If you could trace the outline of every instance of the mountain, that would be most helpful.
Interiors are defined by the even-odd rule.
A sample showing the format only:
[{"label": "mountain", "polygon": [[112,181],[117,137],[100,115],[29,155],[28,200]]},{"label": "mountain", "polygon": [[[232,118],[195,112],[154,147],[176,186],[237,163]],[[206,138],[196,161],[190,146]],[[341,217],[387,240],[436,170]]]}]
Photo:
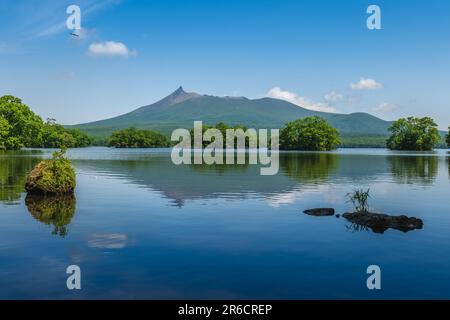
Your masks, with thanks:
[{"label": "mountain", "polygon": [[115,130],[133,126],[140,128],[156,130],[168,134],[177,128],[192,128],[194,120],[202,121],[206,124],[215,124],[223,122],[229,125],[241,124],[253,128],[280,128],[290,121],[310,116],[319,116],[326,119],[345,136],[366,136],[381,135],[386,136],[390,123],[366,113],[340,114],[319,112],[306,109],[285,101],[271,98],[251,99],[243,97],[219,97],[185,92],[181,86],[173,93],[161,100],[153,104],[139,108],[123,115],[104,120],[72,126],[94,136],[105,137]]}]

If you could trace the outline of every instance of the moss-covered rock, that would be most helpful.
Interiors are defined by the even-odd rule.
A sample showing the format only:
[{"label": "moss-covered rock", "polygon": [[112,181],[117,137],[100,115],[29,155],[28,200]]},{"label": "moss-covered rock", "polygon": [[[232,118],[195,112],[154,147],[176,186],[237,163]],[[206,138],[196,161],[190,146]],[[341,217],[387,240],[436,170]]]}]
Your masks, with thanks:
[{"label": "moss-covered rock", "polygon": [[65,151],[55,152],[52,158],[41,162],[31,171],[27,177],[26,186],[25,184],[26,191],[30,194],[59,195],[70,194],[74,192],[76,185],[76,180],[74,168],[72,166],[70,160],[65,157]]}]

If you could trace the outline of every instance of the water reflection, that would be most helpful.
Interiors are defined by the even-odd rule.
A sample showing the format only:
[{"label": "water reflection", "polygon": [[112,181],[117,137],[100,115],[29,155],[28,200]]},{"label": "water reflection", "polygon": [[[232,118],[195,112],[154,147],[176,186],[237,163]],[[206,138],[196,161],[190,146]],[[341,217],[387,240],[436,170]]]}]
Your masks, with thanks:
[{"label": "water reflection", "polygon": [[[361,232],[370,232],[370,231],[369,227],[362,225],[361,225],[354,223],[350,223],[345,225],[347,231],[354,233]],[[381,233],[379,232],[373,231],[376,233]],[[380,232],[383,233],[385,232]]]},{"label": "water reflection", "polygon": [[[266,197],[281,196],[307,189],[315,189],[319,186],[326,186],[333,183],[358,184],[371,184],[378,180],[394,179],[393,182],[426,185],[433,184],[438,174],[439,157],[431,155],[391,155],[387,153],[375,154],[317,153],[280,153],[280,173],[274,176],[260,176],[260,165],[186,165],[176,166],[171,161],[169,152],[153,154],[146,150],[132,154],[103,148],[96,153],[91,149],[81,150],[74,154],[73,162],[79,174],[83,173],[116,177],[133,184],[161,192],[164,197],[170,199],[173,205],[182,207],[187,199],[212,199],[221,198],[244,199],[252,197]],[[17,204],[24,191],[24,183],[27,174],[42,157],[42,155],[28,152],[7,154],[0,152],[0,202]],[[449,168],[450,176],[450,166],[449,157],[446,157]]]},{"label": "water reflection", "polygon": [[388,178],[397,183],[424,184],[433,184],[438,173],[439,157],[428,155],[399,155],[379,154],[381,155],[326,153],[280,153],[280,173],[273,176],[260,176],[260,165],[185,165],[175,166],[170,159],[170,154],[162,154],[146,158],[119,160],[74,160],[76,167],[87,172],[122,178],[133,184],[148,188],[162,193],[164,197],[171,199],[173,205],[183,207],[186,200],[200,199],[245,199],[251,197],[262,197],[269,198],[327,185],[334,183],[345,183],[350,185],[361,184],[372,184],[378,181],[385,182]]},{"label": "water reflection", "polygon": [[[153,299],[220,298],[298,299],[309,298],[339,299],[345,297],[373,298],[360,284],[360,263],[376,261],[402,276],[405,268],[413,272],[407,276],[419,282],[405,289],[405,277],[393,279],[394,290],[385,293],[380,298],[448,298],[450,285],[448,270],[450,266],[450,218],[448,214],[448,170],[450,166],[450,156],[442,152],[438,156],[439,173],[430,169],[434,159],[425,159],[427,170],[422,162],[394,158],[398,154],[382,150],[342,150],[332,154],[280,154],[280,173],[275,176],[260,176],[259,166],[228,166],[225,171],[216,167],[174,166],[170,160],[170,153],[155,155],[146,150],[111,150],[104,148],[70,151],[78,178],[77,198],[70,201],[26,198],[30,214],[24,205],[0,207],[0,260],[2,279],[0,298],[39,299],[74,299],[73,293],[63,289],[61,277],[54,277],[69,264],[83,264],[89,267],[91,289],[74,298],[108,299],[147,298]],[[303,209],[333,206],[338,213],[346,212],[351,204],[345,204],[345,193],[360,185],[373,187],[373,206],[376,211],[420,217],[426,222],[426,229],[406,235],[390,230],[382,236],[375,236],[372,230],[350,225],[345,229],[347,221],[330,217],[324,220],[303,215]],[[3,187],[19,183],[18,190],[23,190],[23,182],[10,178]],[[182,211],[167,205],[177,201],[186,203]],[[417,188],[424,180],[434,182],[433,187]],[[16,172],[25,176],[29,168],[17,166]],[[403,184],[402,174],[408,176],[412,184]],[[337,278],[330,267],[345,272]],[[37,268],[41,271],[38,278],[33,271]],[[317,274],[329,276],[316,279]],[[274,208],[276,201],[282,205]]]},{"label": "water reflection", "polygon": [[202,172],[213,172],[219,174],[217,175],[222,175],[226,174],[230,172],[233,172],[238,173],[236,172],[244,173],[248,170],[249,164],[247,163],[245,164],[226,164],[218,165],[220,164],[206,165],[207,164],[192,165],[192,169],[195,171]]},{"label": "water reflection", "polygon": [[23,191],[27,174],[41,159],[40,152],[34,152],[18,151],[12,152],[2,151],[0,154],[0,203],[7,204],[17,204]]},{"label": "water reflection", "polygon": [[171,199],[173,204],[180,207],[184,205],[186,200],[197,199],[214,199],[218,198],[235,199],[245,199],[251,197],[267,197],[276,194],[283,194],[300,189],[309,184],[327,183],[328,178],[339,166],[339,155],[333,154],[320,154],[306,153],[300,154],[289,153],[280,155],[280,173],[273,176],[260,176],[260,165],[183,165],[177,166],[172,163],[168,154],[143,160],[104,160],[100,161],[82,160],[74,161],[76,167],[84,171],[124,178],[134,184],[160,191],[167,198]]},{"label": "water reflection", "polygon": [[339,155],[327,153],[288,153],[281,156],[280,162],[281,170],[290,177],[294,178],[298,181],[308,183],[325,182],[331,174],[335,172],[339,165]]},{"label": "water reflection", "polygon": [[53,227],[52,235],[53,234],[64,237],[68,234],[68,225],[70,224],[75,212],[76,206],[76,201],[75,196],[71,195],[61,196],[52,196],[28,195],[26,196],[25,203],[31,215],[38,221]]},{"label": "water reflection", "polygon": [[423,185],[432,185],[434,182],[438,173],[438,157],[432,156],[393,156],[389,158],[393,175],[397,182],[407,184],[413,184],[415,183]]}]

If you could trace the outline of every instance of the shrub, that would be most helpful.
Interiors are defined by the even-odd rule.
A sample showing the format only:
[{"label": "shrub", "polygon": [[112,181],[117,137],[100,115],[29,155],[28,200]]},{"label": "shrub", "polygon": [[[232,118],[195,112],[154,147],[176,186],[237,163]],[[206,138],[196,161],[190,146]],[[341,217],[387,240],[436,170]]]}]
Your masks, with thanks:
[{"label": "shrub", "polygon": [[356,212],[362,212],[360,213],[368,212],[369,209],[368,200],[370,197],[370,188],[365,191],[362,189],[358,189],[351,192],[353,193],[348,193],[347,196],[348,197],[350,202],[352,202],[355,208]]}]

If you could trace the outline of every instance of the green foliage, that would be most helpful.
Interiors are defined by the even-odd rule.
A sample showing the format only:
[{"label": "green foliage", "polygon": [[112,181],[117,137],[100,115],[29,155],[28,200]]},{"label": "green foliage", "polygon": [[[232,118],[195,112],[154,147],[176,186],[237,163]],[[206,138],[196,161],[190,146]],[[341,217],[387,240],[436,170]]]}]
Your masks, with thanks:
[{"label": "green foliage", "polygon": [[55,123],[52,119],[48,119],[47,123],[44,124],[41,134],[41,141],[40,146],[47,148],[79,148],[91,146],[92,140],[89,136],[77,129],[67,129],[60,125]]},{"label": "green foliage", "polygon": [[[42,119],[31,111],[20,99],[12,96],[4,96],[0,98],[0,116],[2,119],[1,123],[3,133],[2,140],[0,143],[5,149],[17,149],[23,146],[34,146],[38,141],[40,135],[40,131],[42,127]],[[8,124],[6,126],[4,119]]]},{"label": "green foliage", "polygon": [[[226,124],[222,122],[219,123],[215,125],[210,125],[202,124],[202,137],[207,130],[212,129],[216,129],[220,131],[222,135],[223,139],[223,147],[226,148],[226,131],[230,129],[235,130],[242,129],[244,132],[247,131],[247,127],[240,125],[233,126],[233,127]],[[191,139],[191,145],[193,149],[194,147],[194,129],[193,127],[190,131]],[[214,141],[203,141],[203,138],[202,141],[202,147],[206,147]],[[246,147],[248,147],[248,144],[249,138],[246,138]],[[235,137],[235,147],[237,143],[237,137]]]},{"label": "green foliage", "polygon": [[449,128],[449,132],[446,136],[446,142],[448,147],[450,147],[450,125]]},{"label": "green foliage", "polygon": [[59,148],[64,147],[70,148],[77,147],[86,147],[90,145],[92,141],[86,134],[76,129],[66,129],[62,126],[55,123],[55,120],[49,119],[46,124],[18,98],[11,96],[4,96],[0,98],[0,149],[15,150],[25,147]]},{"label": "green foliage", "polygon": [[50,196],[26,195],[25,203],[31,215],[37,220],[47,225],[51,225],[54,227],[52,234],[62,237],[66,236],[68,232],[67,226],[70,224],[76,209],[76,200],[74,195]]},{"label": "green foliage", "polygon": [[18,150],[23,147],[23,143],[22,145],[21,140],[19,137],[8,137],[5,142],[5,149],[8,150]]},{"label": "green foliage", "polygon": [[5,150],[7,146],[6,141],[8,138],[9,134],[10,126],[7,120],[0,116],[0,150]]},{"label": "green foliage", "polygon": [[368,200],[370,197],[370,188],[365,191],[362,189],[358,189],[351,192],[353,193],[348,193],[347,196],[348,197],[350,202],[352,202],[355,208],[356,212],[362,213],[367,212],[368,212],[369,208]]},{"label": "green foliage", "polygon": [[167,147],[171,144],[168,138],[159,132],[147,130],[140,130],[132,127],[126,129],[114,132],[111,136],[109,143],[109,147],[124,148],[160,148]]},{"label": "green foliage", "polygon": [[389,130],[392,134],[387,141],[387,147],[392,150],[424,151],[431,151],[440,141],[440,137],[437,125],[432,118],[426,117],[422,118],[411,117],[407,118],[401,118],[393,123]]},{"label": "green foliage", "polygon": [[71,164],[70,160],[65,157],[65,149],[58,152],[54,152],[52,158],[41,162],[35,167],[27,177],[26,190],[31,193],[60,195],[73,193],[76,186],[76,179],[75,172]]},{"label": "green foliage", "polygon": [[319,151],[327,151],[335,149],[340,144],[340,137],[339,133],[335,128],[331,127],[327,121],[319,117],[315,116],[296,120],[287,124],[280,132],[280,149],[285,150],[296,150]]}]

